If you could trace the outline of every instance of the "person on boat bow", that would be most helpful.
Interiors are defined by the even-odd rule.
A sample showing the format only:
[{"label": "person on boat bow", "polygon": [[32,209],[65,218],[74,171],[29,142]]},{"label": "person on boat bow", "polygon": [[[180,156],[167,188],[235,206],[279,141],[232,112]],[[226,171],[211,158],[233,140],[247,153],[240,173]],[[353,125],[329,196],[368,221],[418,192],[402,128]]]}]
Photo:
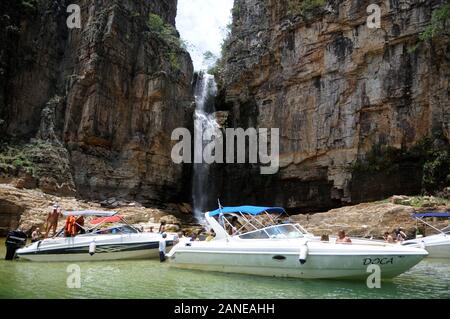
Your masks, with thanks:
[{"label": "person on boat bow", "polygon": [[53,235],[55,235],[56,234],[59,217],[62,216],[59,205],[56,202],[53,206],[52,211],[48,214],[46,222],[46,231],[45,238],[48,238],[49,235],[51,230],[53,229]]}]

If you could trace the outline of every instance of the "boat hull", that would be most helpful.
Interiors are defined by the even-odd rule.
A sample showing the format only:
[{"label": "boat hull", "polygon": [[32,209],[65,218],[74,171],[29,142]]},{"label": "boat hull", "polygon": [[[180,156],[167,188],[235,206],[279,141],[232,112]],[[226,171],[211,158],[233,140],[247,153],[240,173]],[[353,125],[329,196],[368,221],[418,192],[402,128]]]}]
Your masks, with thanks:
[{"label": "boat hull", "polygon": [[222,249],[218,247],[190,249],[189,247],[175,246],[173,250],[169,255],[170,264],[175,267],[186,269],[255,275],[275,277],[283,277],[313,279],[367,279],[373,271],[369,266],[374,265],[379,266],[381,278],[386,279],[395,277],[410,269],[422,260],[427,254],[424,250],[411,248],[406,250],[393,247],[390,252],[372,248],[372,252],[364,252],[364,246],[352,252],[351,245],[341,245],[343,249],[337,245],[330,245],[324,249],[311,249],[304,264],[299,261],[299,249],[294,250],[288,246],[284,251],[282,246],[264,251],[241,248],[237,249],[224,245]]},{"label": "boat hull", "polygon": [[450,235],[438,234],[440,235],[435,235],[427,237],[421,239],[417,239],[404,242],[403,245],[413,247],[421,247],[425,249],[429,253],[428,258],[450,258]]},{"label": "boat hull", "polygon": [[[17,256],[22,259],[39,262],[78,262],[101,261],[157,258],[159,255],[159,241],[156,235],[142,234],[134,235],[103,235],[92,237],[58,238],[45,240],[40,243],[35,243],[27,247],[17,251]],[[95,251],[90,253],[90,246],[92,242],[96,243]],[[167,240],[167,247],[173,246],[173,240]]]}]

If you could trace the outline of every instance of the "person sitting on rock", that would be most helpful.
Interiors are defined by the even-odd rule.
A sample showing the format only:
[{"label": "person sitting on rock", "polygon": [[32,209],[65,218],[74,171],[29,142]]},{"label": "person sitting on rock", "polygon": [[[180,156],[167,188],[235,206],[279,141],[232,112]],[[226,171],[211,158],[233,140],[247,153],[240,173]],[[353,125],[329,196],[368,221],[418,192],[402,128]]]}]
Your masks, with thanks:
[{"label": "person sitting on rock", "polygon": [[336,243],[352,243],[351,239],[347,236],[344,230],[340,230],[338,233],[338,237],[336,241]]}]

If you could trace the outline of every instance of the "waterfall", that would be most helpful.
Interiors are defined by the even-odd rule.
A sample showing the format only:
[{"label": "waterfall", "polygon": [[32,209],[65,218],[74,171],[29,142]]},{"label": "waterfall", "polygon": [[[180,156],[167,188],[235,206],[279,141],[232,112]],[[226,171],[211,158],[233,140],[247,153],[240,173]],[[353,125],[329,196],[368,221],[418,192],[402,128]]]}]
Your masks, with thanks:
[{"label": "waterfall", "polygon": [[208,195],[211,188],[210,179],[210,165],[203,162],[203,147],[208,144],[212,140],[204,140],[203,135],[207,132],[213,132],[220,128],[214,116],[215,109],[214,104],[214,99],[217,93],[217,85],[213,76],[200,71],[195,89],[195,94],[196,108],[194,116],[194,136],[195,140],[194,155],[192,195],[194,216],[198,221],[203,220],[203,215],[207,207],[209,199]]}]

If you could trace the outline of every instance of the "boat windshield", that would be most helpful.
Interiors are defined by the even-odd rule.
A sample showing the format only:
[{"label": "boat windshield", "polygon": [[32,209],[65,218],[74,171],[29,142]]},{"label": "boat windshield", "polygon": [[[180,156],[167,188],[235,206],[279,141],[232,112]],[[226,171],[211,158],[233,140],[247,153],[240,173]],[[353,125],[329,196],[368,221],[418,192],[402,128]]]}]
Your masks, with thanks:
[{"label": "boat windshield", "polygon": [[290,224],[286,224],[284,225],[277,225],[250,232],[240,235],[239,238],[244,239],[290,239],[301,238],[305,235],[294,225]]},{"label": "boat windshield", "polygon": [[132,227],[128,225],[116,225],[116,226],[105,228],[100,229],[96,229],[91,233],[90,234],[128,234],[137,233],[138,231]]}]

